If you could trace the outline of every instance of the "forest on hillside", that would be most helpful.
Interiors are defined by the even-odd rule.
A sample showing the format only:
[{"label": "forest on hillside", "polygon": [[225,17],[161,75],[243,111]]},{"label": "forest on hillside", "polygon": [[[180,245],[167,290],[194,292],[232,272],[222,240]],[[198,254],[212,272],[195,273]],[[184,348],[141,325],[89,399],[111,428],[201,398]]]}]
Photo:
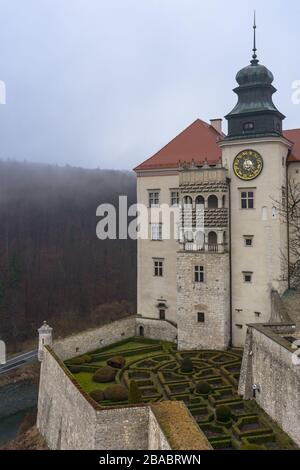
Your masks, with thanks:
[{"label": "forest on hillside", "polygon": [[128,195],[128,205],[136,201],[135,175],[129,172],[102,170],[89,170],[67,166],[63,167],[12,161],[0,161],[0,339],[5,340],[11,351],[18,350],[24,342],[36,337],[36,330],[45,319],[52,325],[56,337],[109,321],[136,312],[136,242],[131,240],[99,240],[96,236],[96,226],[99,219],[96,215],[96,209],[100,203],[111,203],[118,207],[118,195]]}]

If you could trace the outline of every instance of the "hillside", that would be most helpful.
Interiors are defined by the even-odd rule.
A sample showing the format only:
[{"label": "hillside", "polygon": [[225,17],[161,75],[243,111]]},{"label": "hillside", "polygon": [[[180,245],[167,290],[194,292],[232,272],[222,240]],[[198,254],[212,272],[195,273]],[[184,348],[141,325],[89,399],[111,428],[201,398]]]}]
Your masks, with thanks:
[{"label": "hillside", "polygon": [[113,203],[117,208],[119,195],[128,195],[128,204],[135,202],[135,175],[128,172],[84,169],[7,161],[0,162],[0,338],[6,341],[11,352],[21,348],[22,343],[36,337],[36,330],[45,319],[54,327],[56,336],[61,335],[106,322],[135,311],[136,293],[136,242],[129,240],[99,240],[96,236],[96,225],[99,220],[96,216],[96,207],[102,203]]}]

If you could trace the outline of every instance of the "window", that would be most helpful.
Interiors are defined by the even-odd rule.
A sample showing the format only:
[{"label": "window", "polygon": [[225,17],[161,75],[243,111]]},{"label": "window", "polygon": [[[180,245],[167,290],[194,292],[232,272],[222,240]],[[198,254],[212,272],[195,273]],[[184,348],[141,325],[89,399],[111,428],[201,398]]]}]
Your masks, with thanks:
[{"label": "window", "polygon": [[196,205],[205,205],[205,200],[203,196],[202,195],[198,195],[196,198],[195,203],[196,201]]},{"label": "window", "polygon": [[165,320],[165,310],[163,309],[159,309],[159,319],[161,320]]},{"label": "window", "polygon": [[171,193],[171,206],[178,206],[179,202],[179,192],[174,190],[172,190]]},{"label": "window", "polygon": [[155,241],[162,240],[162,224],[156,223],[158,224],[151,224],[151,240]]},{"label": "window", "polygon": [[203,323],[205,320],[205,316],[204,312],[197,312],[197,321]]},{"label": "window", "polygon": [[284,209],[286,206],[286,190],[285,186],[282,186],[282,205]]},{"label": "window", "polygon": [[251,235],[245,235],[244,238],[244,246],[248,247],[252,247],[253,245],[253,236]]},{"label": "window", "polygon": [[163,275],[163,260],[154,260],[154,276],[158,277],[162,277]]},{"label": "window", "polygon": [[204,267],[202,266],[197,265],[196,267],[195,265],[194,276],[195,282],[204,282]]},{"label": "window", "polygon": [[218,200],[217,196],[213,195],[210,195],[208,198],[208,208],[210,209],[214,209],[218,208]]},{"label": "window", "polygon": [[254,123],[252,122],[245,122],[243,125],[243,130],[245,131],[249,131],[254,129]]},{"label": "window", "polygon": [[253,273],[251,272],[243,272],[243,276],[245,284],[246,283],[251,283],[252,281],[252,277]]},{"label": "window", "polygon": [[155,207],[159,206],[159,191],[149,191],[149,207]]},{"label": "window", "polygon": [[244,209],[253,209],[254,207],[254,191],[242,191],[241,194],[241,208]]}]

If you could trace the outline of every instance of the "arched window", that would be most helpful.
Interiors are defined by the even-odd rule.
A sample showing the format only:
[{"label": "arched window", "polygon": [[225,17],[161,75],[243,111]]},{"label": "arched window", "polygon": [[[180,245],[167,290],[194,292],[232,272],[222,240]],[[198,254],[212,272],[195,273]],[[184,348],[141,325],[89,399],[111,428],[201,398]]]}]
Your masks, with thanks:
[{"label": "arched window", "polygon": [[195,203],[196,201],[196,205],[204,205],[205,201],[203,196],[199,195],[196,197]]},{"label": "arched window", "polygon": [[213,209],[218,208],[218,200],[217,196],[213,195],[210,195],[208,198],[208,207],[209,209]]},{"label": "arched window", "polygon": [[139,336],[143,337],[144,335],[144,327],[143,326],[139,326],[138,333],[139,331]]},{"label": "arched window", "polygon": [[186,205],[192,205],[192,197],[190,196],[184,196],[183,200],[183,204]]},{"label": "arched window", "polygon": [[223,195],[222,200],[222,207],[225,208],[226,201],[226,197],[227,196]]},{"label": "arched window", "polygon": [[217,251],[217,236],[216,232],[212,231],[208,233],[208,250],[211,251]]}]

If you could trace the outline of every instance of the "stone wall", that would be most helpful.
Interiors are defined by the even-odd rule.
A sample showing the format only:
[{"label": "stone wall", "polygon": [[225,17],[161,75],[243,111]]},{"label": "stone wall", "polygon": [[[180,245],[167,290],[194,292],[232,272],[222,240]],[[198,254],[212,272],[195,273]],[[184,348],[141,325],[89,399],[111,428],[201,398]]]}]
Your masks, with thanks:
[{"label": "stone wall", "polygon": [[41,368],[38,407],[37,426],[40,432],[45,439],[50,449],[94,449],[95,445],[96,423],[96,411],[90,404],[65,372],[60,363],[50,349],[44,347],[44,356]]},{"label": "stone wall", "polygon": [[152,410],[150,408],[149,419],[149,436],[148,449],[151,450],[169,450],[172,448],[171,447],[159,423]]},{"label": "stone wall", "polygon": [[63,361],[72,357],[86,353],[125,339],[131,337],[135,336],[135,327],[136,323],[135,316],[130,316],[93,329],[85,330],[84,332],[72,335],[68,337],[54,341],[53,349],[60,358]]},{"label": "stone wall", "polygon": [[[256,383],[259,388],[255,395],[256,401],[279,425],[299,446],[300,444],[300,366],[293,364],[292,357],[295,350],[291,348],[291,344],[282,337],[277,334],[278,330],[277,325],[256,325],[249,325],[246,340],[239,387],[239,392],[246,399],[254,399],[253,394],[252,385]],[[287,325],[286,334],[290,332],[292,325]]]},{"label": "stone wall", "polygon": [[[50,347],[45,347],[44,352],[44,357],[41,368],[40,385],[38,407],[37,427],[51,450],[170,450],[171,447],[158,419],[153,412],[150,405],[131,405],[120,407],[102,408],[94,403],[89,397],[73,379],[71,374],[65,369],[63,364]],[[206,447],[206,442],[203,441],[203,435],[190,415],[189,427],[196,428],[198,441]],[[182,406],[187,411],[185,405],[180,402],[172,402],[170,406],[177,408],[182,414]],[[178,414],[178,410],[174,411],[173,422]],[[177,421],[174,430],[178,433]]]},{"label": "stone wall", "polygon": [[144,450],[148,449],[149,421],[149,406],[133,406],[131,407],[127,407],[112,409],[104,409],[97,412],[97,423],[95,445],[95,449],[100,450]]},{"label": "stone wall", "polygon": [[[229,315],[230,300],[229,279],[229,254],[208,253],[180,251],[177,255],[177,314],[178,336],[178,349],[226,349],[229,342],[229,324],[230,320]],[[194,282],[194,268],[197,264],[204,266],[204,283]],[[206,320],[202,323],[197,320],[197,312],[203,312]]]},{"label": "stone wall", "polygon": [[141,336],[141,327],[143,328],[144,336],[148,338],[173,342],[177,342],[177,327],[173,324],[167,321],[156,319],[147,318],[138,316],[136,319],[136,336]]}]

